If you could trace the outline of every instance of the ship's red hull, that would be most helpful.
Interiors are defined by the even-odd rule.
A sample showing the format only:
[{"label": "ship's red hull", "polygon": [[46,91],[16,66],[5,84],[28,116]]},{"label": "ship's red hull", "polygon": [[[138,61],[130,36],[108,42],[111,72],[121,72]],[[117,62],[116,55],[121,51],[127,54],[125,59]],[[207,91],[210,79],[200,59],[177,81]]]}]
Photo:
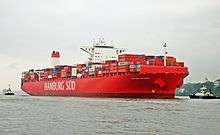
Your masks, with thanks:
[{"label": "ship's red hull", "polygon": [[159,73],[155,74],[128,74],[100,77],[85,78],[75,79],[67,78],[69,79],[56,79],[45,81],[25,82],[21,87],[22,90],[27,93],[34,96],[72,96],[95,97],[105,97],[128,98],[154,98],[167,99],[171,99],[175,97],[175,91],[177,87],[181,86],[186,75],[182,74],[168,73]]}]

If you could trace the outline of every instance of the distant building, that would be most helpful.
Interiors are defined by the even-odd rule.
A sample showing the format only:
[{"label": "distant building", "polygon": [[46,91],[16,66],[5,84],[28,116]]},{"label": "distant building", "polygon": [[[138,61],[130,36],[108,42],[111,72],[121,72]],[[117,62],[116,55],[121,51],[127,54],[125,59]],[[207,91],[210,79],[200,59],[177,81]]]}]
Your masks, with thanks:
[{"label": "distant building", "polygon": [[215,81],[214,80],[214,85],[215,87],[220,86],[220,79],[219,79]]}]

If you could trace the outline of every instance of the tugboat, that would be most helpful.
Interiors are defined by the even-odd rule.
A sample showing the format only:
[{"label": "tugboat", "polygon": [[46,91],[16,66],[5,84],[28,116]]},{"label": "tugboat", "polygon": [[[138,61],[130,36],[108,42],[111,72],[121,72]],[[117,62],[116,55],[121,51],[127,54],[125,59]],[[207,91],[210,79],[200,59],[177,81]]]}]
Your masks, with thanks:
[{"label": "tugboat", "polygon": [[11,90],[10,85],[9,83],[9,88],[7,89],[3,89],[2,91],[4,95],[14,95],[14,92]]},{"label": "tugboat", "polygon": [[190,98],[193,99],[215,99],[219,97],[216,97],[212,91],[208,89],[204,86],[201,88],[200,87],[200,92],[198,92],[194,94],[189,95]]}]

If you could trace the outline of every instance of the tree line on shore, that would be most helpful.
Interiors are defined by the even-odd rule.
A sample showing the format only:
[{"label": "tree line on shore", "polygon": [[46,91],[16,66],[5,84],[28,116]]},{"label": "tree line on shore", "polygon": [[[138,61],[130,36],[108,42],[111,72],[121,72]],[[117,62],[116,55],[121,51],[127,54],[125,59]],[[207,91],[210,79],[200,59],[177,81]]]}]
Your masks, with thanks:
[{"label": "tree line on shore", "polygon": [[216,96],[220,96],[220,79],[213,81],[208,81],[208,80],[204,82],[192,83],[187,83],[182,86],[182,87],[177,89],[176,94],[178,96],[190,96],[188,95],[193,94],[200,91],[200,88],[204,86],[208,89],[212,91]]}]

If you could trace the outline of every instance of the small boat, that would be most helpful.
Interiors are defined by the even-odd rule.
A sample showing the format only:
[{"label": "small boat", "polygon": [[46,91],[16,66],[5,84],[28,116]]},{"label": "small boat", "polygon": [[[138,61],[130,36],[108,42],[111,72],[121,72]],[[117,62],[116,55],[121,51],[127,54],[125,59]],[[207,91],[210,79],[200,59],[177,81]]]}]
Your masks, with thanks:
[{"label": "small boat", "polygon": [[2,91],[4,95],[14,95],[14,93],[11,89],[9,84],[9,88],[7,89],[3,89]]},{"label": "small boat", "polygon": [[212,91],[208,89],[204,86],[201,88],[200,87],[200,92],[198,92],[194,94],[189,95],[190,98],[193,99],[215,99],[219,97],[216,97]]}]

